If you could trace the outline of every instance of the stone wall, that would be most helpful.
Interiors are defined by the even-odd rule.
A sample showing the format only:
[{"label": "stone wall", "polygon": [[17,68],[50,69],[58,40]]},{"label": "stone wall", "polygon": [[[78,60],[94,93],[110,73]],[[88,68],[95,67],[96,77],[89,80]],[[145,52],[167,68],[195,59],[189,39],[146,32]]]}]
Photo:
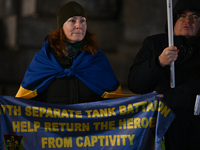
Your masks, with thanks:
[{"label": "stone wall", "polygon": [[[88,14],[88,26],[89,30],[95,32],[101,48],[102,50],[107,56],[112,66],[117,77],[121,83],[124,93],[131,93],[127,88],[127,78],[130,67],[143,41],[146,36],[164,32],[164,28],[166,21],[166,1],[156,0],[74,0],[81,4],[86,10]],[[23,78],[25,71],[29,64],[35,53],[41,49],[45,37],[51,30],[56,28],[56,13],[58,8],[70,0],[67,0],[10,0],[0,0],[0,29],[1,33],[0,48],[0,95],[7,95],[14,96]],[[176,0],[172,2],[175,4]]]}]

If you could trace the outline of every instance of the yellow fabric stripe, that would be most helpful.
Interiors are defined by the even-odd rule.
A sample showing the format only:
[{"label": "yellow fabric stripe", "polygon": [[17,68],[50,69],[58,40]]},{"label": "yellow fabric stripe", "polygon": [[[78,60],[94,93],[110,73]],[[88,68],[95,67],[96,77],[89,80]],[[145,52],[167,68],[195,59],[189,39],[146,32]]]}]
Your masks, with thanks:
[{"label": "yellow fabric stripe", "polygon": [[[104,98],[120,98],[134,96],[138,95],[136,94],[124,94],[121,89],[121,84],[116,91],[107,92],[103,92],[105,93],[101,96]],[[37,96],[37,90],[33,90],[35,91],[28,90],[24,88],[21,86],[20,87],[15,97],[27,99],[33,98],[33,97]]]},{"label": "yellow fabric stripe", "polygon": [[15,97],[27,99],[33,98],[33,97],[37,96],[37,89],[33,91],[29,90],[26,89],[21,86],[20,87]]},{"label": "yellow fabric stripe", "polygon": [[123,94],[122,90],[121,89],[121,84],[116,91],[107,92],[103,92],[105,93],[100,97],[107,98],[120,98],[134,96],[138,95],[136,94]]}]

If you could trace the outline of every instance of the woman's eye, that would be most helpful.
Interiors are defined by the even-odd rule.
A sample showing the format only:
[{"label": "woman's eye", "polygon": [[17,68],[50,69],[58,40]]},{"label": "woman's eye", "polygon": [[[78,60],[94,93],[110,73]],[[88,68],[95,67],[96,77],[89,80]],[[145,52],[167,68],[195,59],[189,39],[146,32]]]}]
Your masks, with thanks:
[{"label": "woman's eye", "polygon": [[80,21],[81,23],[85,23],[87,21],[85,19],[81,19]]},{"label": "woman's eye", "polygon": [[75,19],[71,19],[70,21],[71,23],[75,23],[77,21]]}]

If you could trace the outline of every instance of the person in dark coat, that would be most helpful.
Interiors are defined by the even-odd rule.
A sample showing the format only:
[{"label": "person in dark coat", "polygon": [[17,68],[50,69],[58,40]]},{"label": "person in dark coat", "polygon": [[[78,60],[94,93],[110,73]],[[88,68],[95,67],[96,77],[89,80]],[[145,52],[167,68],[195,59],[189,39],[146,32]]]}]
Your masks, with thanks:
[{"label": "person in dark coat", "polygon": [[113,99],[113,95],[123,96],[120,84],[115,75],[107,58],[98,47],[97,41],[92,33],[87,28],[87,14],[84,8],[78,2],[71,1],[61,7],[57,13],[57,22],[58,30],[52,30],[46,38],[45,37],[44,45],[40,51],[35,55],[26,72],[24,78],[18,91],[15,97],[37,100],[43,102],[59,104],[71,104],[89,102],[103,100],[110,98],[109,94]]},{"label": "person in dark coat", "polygon": [[[137,55],[132,66],[131,66],[128,79],[129,88],[133,93],[142,94],[155,91],[159,94],[163,94],[163,99],[174,112],[176,117],[165,136],[165,144],[167,150],[200,150],[200,116],[194,116],[194,108],[196,97],[200,92],[200,21],[200,0],[178,0],[173,9],[174,46],[168,46],[168,37],[167,33],[150,36],[145,39],[142,46]],[[175,88],[170,88],[170,65],[173,61],[175,65]]]}]

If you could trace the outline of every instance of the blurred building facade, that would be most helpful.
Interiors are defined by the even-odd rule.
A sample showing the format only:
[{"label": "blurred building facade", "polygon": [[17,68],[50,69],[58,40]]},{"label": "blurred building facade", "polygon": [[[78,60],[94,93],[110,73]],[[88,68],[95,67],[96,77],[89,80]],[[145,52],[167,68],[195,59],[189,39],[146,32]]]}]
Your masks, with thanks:
[{"label": "blurred building facade", "polygon": [[[144,39],[147,36],[163,32],[166,21],[167,15],[166,1],[156,0],[74,0],[81,4],[86,10],[88,14],[88,30],[95,32],[101,48],[102,50],[107,56],[117,77],[122,84],[122,88],[125,93],[131,93],[127,89],[127,80],[129,69],[133,62],[135,56],[141,46]],[[0,47],[0,95],[5,95],[14,96],[18,89],[23,78],[25,71],[36,52],[40,50],[43,45],[44,39],[52,29],[56,29],[56,11],[63,5],[71,0],[0,0],[0,30],[1,34]],[[175,4],[176,0],[172,2]]]}]

